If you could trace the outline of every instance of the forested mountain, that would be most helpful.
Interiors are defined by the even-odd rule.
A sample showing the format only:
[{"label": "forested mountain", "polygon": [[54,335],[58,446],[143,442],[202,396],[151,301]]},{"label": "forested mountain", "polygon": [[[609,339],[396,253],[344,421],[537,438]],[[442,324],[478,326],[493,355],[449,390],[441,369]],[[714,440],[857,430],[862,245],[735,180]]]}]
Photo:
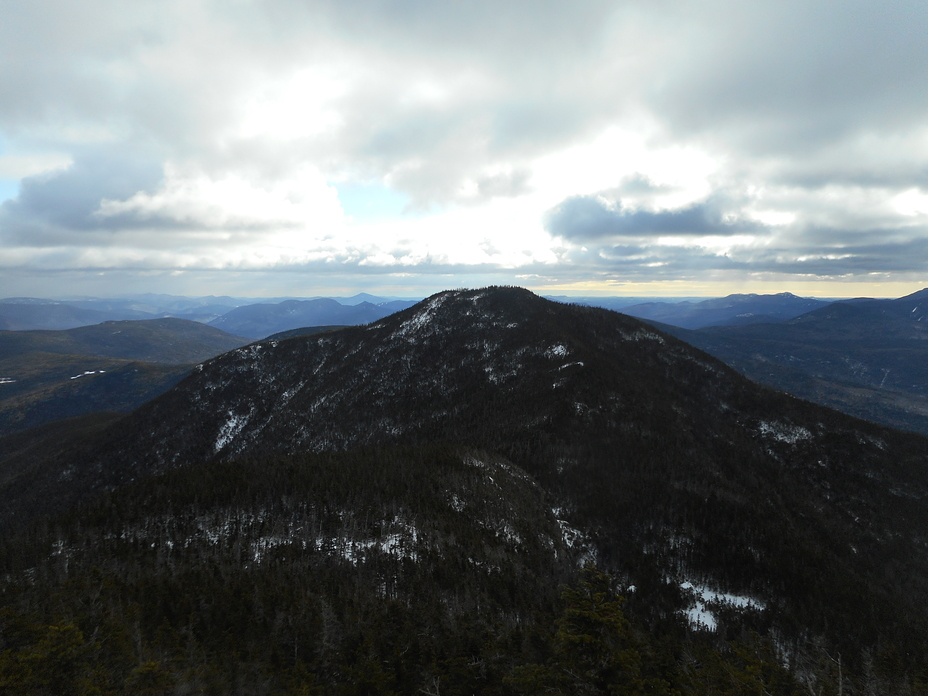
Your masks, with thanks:
[{"label": "forested mountain", "polygon": [[178,383],[195,363],[244,344],[247,340],[195,322],[181,319],[156,319],[143,321],[115,321],[61,331],[0,331],[0,435],[55,420],[98,411],[130,411]]},{"label": "forested mountain", "polygon": [[827,301],[799,297],[787,292],[769,295],[749,294],[737,294],[695,302],[687,301],[674,303],[662,302],[651,302],[622,307],[618,310],[627,315],[688,329],[697,329],[709,326],[740,325],[762,322],[768,323],[787,320],[831,304]]},{"label": "forested mountain", "polygon": [[30,298],[11,298],[0,301],[0,330],[63,330],[113,320],[137,320],[154,318],[151,314],[131,309],[121,308],[110,310],[101,310],[79,307],[66,303]]},{"label": "forested mountain", "polygon": [[290,300],[274,304],[253,304],[239,307],[210,322],[210,325],[231,333],[256,338],[263,338],[271,335],[305,327],[366,324],[416,304],[412,301],[394,301],[377,304],[363,301],[356,304],[344,305],[331,298],[319,298],[310,300]]},{"label": "forested mountain", "polygon": [[80,355],[87,355],[173,364],[186,364],[195,363],[248,343],[247,339],[190,320],[170,318],[140,321],[113,321],[61,331],[28,331],[0,332],[0,360],[35,352]]},{"label": "forested mountain", "polygon": [[[636,320],[605,310],[552,303],[515,288],[442,293],[368,326],[256,343],[207,361],[174,389],[120,420],[67,427],[57,449],[40,433],[22,433],[0,461],[3,629],[0,668],[36,692],[55,669],[68,669],[74,684],[125,693],[213,690],[223,693],[924,693],[928,659],[928,439],[864,422],[759,386],[715,359]],[[592,569],[575,570],[593,560],[613,578]]]},{"label": "forested mountain", "polygon": [[711,327],[692,332],[664,325],[664,330],[717,357],[754,380],[860,417],[893,426],[928,434],[928,321],[928,291],[893,300],[867,300],[835,303],[785,322],[744,326]]}]

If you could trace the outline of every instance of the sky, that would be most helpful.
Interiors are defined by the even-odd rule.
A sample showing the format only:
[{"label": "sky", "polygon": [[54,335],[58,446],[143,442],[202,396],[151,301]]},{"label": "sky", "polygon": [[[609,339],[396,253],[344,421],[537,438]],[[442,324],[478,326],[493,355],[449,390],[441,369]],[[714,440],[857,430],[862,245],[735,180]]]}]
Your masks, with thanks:
[{"label": "sky", "polygon": [[552,295],[716,296],[737,292],[781,292],[830,297],[903,295],[928,286],[928,15],[923,0],[863,1],[570,0],[132,0],[0,0],[0,296],[116,295],[143,291],[193,295],[282,296],[348,295],[362,291],[394,296],[422,296],[448,288],[514,284]]}]

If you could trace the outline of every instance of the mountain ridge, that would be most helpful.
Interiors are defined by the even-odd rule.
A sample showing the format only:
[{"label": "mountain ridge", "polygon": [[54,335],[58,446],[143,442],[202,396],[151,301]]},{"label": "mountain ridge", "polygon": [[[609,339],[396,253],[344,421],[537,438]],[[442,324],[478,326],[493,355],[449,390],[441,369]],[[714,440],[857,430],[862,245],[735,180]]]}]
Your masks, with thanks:
[{"label": "mountain ridge", "polygon": [[928,435],[928,323],[922,321],[928,302],[919,299],[925,293],[917,293],[907,298],[833,303],[784,322],[702,328],[694,331],[668,325],[658,327],[721,359],[752,379],[855,416]]}]

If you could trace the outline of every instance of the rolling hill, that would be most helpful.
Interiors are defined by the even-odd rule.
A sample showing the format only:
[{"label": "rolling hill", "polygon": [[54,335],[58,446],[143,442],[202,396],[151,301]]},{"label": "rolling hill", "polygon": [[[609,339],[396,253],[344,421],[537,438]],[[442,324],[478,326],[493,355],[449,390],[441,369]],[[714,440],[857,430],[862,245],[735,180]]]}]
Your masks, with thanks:
[{"label": "rolling hill", "polygon": [[173,386],[198,362],[244,344],[248,341],[195,322],[179,319],[158,319],[143,321],[117,321],[59,331],[0,331],[0,435],[63,418],[99,411],[128,412]]}]

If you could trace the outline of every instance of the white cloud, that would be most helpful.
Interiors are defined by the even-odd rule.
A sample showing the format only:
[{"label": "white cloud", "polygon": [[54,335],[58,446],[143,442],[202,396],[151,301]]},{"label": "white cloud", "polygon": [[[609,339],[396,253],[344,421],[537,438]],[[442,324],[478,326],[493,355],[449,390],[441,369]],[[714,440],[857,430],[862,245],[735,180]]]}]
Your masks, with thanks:
[{"label": "white cloud", "polygon": [[[246,3],[176,0],[136,2],[40,0],[0,9],[0,179],[20,180],[19,195],[0,207],[0,263],[27,267],[288,268],[310,263],[344,267],[346,273],[431,273],[436,269],[523,269],[563,278],[681,277],[698,272],[836,277],[919,272],[916,254],[926,238],[928,137],[923,67],[928,56],[928,16],[915,0],[880,7],[857,0],[842,4],[773,0],[737,5],[722,0],[649,2],[515,0],[466,3],[260,0]],[[551,235],[544,228],[545,213],[577,200],[596,201],[623,219],[606,237]],[[696,225],[683,235],[659,225]]]},{"label": "white cloud", "polygon": [[67,168],[74,162],[69,155],[58,153],[34,153],[26,155],[18,155],[6,154],[0,155],[0,178],[13,179],[20,179]]}]

